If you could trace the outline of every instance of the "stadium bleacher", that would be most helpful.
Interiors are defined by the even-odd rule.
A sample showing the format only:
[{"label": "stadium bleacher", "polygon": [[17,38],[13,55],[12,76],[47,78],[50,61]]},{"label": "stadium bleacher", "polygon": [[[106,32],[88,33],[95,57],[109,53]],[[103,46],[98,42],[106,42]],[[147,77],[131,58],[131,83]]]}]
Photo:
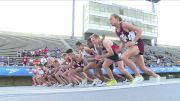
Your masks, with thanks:
[{"label": "stadium bleacher", "polygon": [[[53,35],[48,35],[34,34],[28,33],[10,32],[1,32],[0,39],[0,56],[4,56],[9,58],[9,64],[12,64],[12,58],[17,57],[17,51],[27,50],[28,51],[37,50],[47,46],[48,48],[48,49],[52,50],[56,47],[60,48],[62,52],[64,52],[70,47],[76,51],[77,51],[77,49],[74,44],[78,41],[79,41],[86,45],[86,40],[81,39],[83,38],[79,38],[72,40],[71,39],[71,38],[67,36]],[[146,45],[145,48],[145,53],[144,55],[146,64],[151,65],[155,65],[159,56],[164,58],[165,62],[168,62],[168,64],[173,65],[175,65],[180,59],[180,53],[179,48],[168,46],[170,47],[158,46],[150,46]],[[17,59],[20,63],[21,59],[22,58],[18,58]],[[52,54],[50,55],[53,55],[53,51]]]}]

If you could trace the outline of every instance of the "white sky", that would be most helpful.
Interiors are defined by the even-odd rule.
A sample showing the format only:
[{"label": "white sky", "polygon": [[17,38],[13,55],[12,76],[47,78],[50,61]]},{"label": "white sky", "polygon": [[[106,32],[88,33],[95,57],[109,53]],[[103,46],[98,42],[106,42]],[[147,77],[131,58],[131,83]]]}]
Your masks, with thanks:
[{"label": "white sky", "polygon": [[[71,9],[72,4],[71,0],[63,0],[59,1],[0,1],[0,31],[10,31],[25,32],[45,34],[49,34],[68,35],[70,36],[72,27],[71,25],[72,19],[72,11],[71,13],[72,7]],[[180,17],[180,13],[178,13],[180,8],[180,1],[165,1],[161,0],[156,6],[156,10],[158,14],[159,33],[158,43],[160,44],[173,45],[180,46],[180,34],[178,29],[179,25]],[[76,5],[75,27],[75,35],[77,36],[81,36],[82,34],[82,15],[83,11],[82,7],[85,2],[85,0],[77,0]],[[127,5],[136,8],[142,9],[144,10],[151,11],[151,3],[150,3],[146,1],[133,1],[129,2],[127,1],[123,1],[123,0],[119,2],[116,0],[114,0],[115,3],[119,3],[122,5]]]},{"label": "white sky", "polygon": [[159,30],[158,43],[163,44],[171,45],[180,46],[180,29],[179,31],[180,27],[179,28],[180,21],[180,12],[179,14],[180,6],[180,1],[176,0],[178,1],[172,0],[174,1],[168,0],[170,1],[160,1],[157,6],[159,28]]},{"label": "white sky", "polygon": [[54,34],[64,34],[66,35],[71,33],[71,14],[72,16],[71,10],[70,8],[72,3],[70,1],[66,1],[60,2],[56,1],[50,2],[52,1],[0,1],[0,30],[3,31],[3,30],[10,31],[28,32],[35,33]]}]

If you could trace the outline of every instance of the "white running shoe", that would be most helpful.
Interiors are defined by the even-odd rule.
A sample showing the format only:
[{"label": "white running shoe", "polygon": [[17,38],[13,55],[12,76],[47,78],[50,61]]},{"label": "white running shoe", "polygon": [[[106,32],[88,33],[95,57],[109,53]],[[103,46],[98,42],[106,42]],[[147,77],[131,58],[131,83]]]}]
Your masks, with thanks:
[{"label": "white running shoe", "polygon": [[47,87],[49,85],[46,84],[44,84],[40,86],[44,87]]},{"label": "white running shoe", "polygon": [[61,87],[66,85],[64,84],[61,84],[57,85],[57,87]]},{"label": "white running shoe", "polygon": [[144,77],[142,75],[141,77],[141,81],[144,81]]},{"label": "white running shoe", "polygon": [[158,74],[158,77],[154,78],[156,79],[156,82],[160,82],[161,78]]},{"label": "white running shoe", "polygon": [[101,81],[102,82],[95,85],[98,87],[102,87],[107,85],[105,82]]},{"label": "white running shoe", "polygon": [[96,86],[96,84],[98,81],[98,79],[94,79],[92,85],[92,86]]},{"label": "white running shoe", "polygon": [[135,76],[134,81],[136,83],[140,83],[145,80],[144,79],[142,76]]},{"label": "white running shoe", "polygon": [[87,85],[87,84],[78,83],[80,84],[77,86],[82,87],[83,87]]},{"label": "white running shoe", "polygon": [[56,83],[52,85],[52,87],[56,87],[60,84]]},{"label": "white running shoe", "polygon": [[73,87],[74,84],[72,83],[68,83],[70,84],[66,85],[66,87]]},{"label": "white running shoe", "polygon": [[128,81],[128,79],[124,79],[126,80],[122,81],[122,85],[125,85]]},{"label": "white running shoe", "polygon": [[87,85],[87,79],[82,80],[82,84],[81,82],[82,85]]},{"label": "white running shoe", "polygon": [[41,85],[36,85],[36,87],[41,87]]}]

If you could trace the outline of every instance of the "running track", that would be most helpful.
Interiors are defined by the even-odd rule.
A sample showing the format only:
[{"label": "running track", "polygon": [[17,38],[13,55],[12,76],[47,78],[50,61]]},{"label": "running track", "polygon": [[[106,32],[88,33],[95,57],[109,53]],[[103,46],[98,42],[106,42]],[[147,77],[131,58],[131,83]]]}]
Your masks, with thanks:
[{"label": "running track", "polygon": [[163,80],[159,83],[155,82],[154,80],[146,81],[140,84],[136,84],[135,86],[128,85],[123,85],[119,84],[115,86],[111,87],[93,87],[89,85],[90,86],[84,87],[76,87],[72,88],[58,87],[30,87],[26,86],[16,87],[0,87],[0,101],[180,101],[180,79],[171,79],[167,80]]}]

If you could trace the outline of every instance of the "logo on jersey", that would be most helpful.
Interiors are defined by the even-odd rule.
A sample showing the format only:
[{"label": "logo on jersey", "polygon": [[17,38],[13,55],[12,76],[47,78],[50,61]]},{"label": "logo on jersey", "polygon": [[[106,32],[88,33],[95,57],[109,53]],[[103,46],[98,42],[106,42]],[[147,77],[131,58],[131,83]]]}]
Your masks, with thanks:
[{"label": "logo on jersey", "polygon": [[122,32],[121,31],[120,37],[124,42],[131,41],[135,39],[135,37],[136,33],[131,31],[132,32],[128,32],[128,35],[126,35]]}]

